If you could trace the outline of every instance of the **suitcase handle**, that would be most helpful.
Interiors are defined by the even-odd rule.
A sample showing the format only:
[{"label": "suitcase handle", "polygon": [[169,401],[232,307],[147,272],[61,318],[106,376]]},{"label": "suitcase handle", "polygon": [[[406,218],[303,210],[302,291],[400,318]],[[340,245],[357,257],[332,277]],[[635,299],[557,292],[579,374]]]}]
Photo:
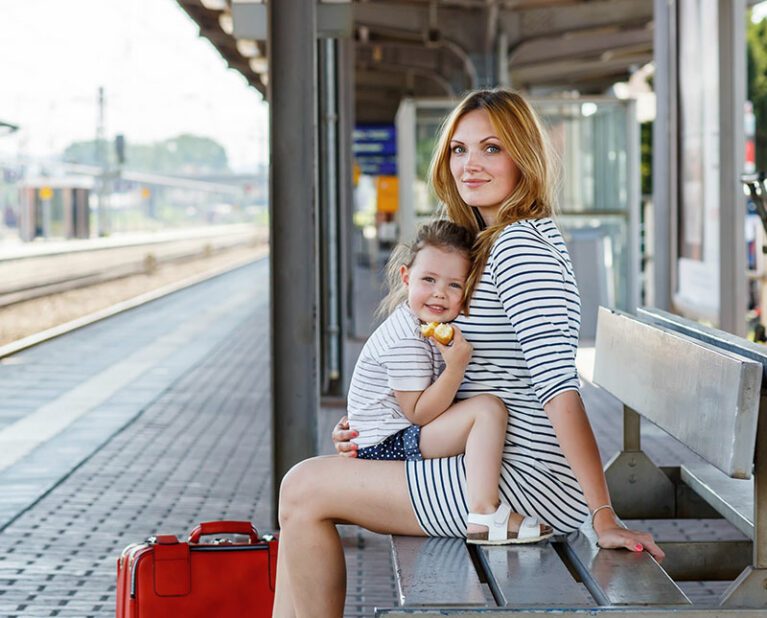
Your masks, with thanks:
[{"label": "suitcase handle", "polygon": [[216,534],[244,534],[249,536],[251,544],[256,544],[259,540],[257,531],[251,522],[247,521],[216,521],[200,523],[189,535],[188,542],[195,544],[199,542],[201,536]]}]

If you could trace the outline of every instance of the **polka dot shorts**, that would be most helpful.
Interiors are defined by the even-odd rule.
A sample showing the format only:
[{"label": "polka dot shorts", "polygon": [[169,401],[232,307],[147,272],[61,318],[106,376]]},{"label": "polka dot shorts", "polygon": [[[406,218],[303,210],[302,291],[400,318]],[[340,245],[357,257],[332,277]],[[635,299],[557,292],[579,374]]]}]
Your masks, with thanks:
[{"label": "polka dot shorts", "polygon": [[420,434],[420,426],[412,425],[390,436],[381,442],[372,446],[359,449],[357,453],[357,458],[361,459],[384,460],[422,460],[423,458],[419,448]]}]

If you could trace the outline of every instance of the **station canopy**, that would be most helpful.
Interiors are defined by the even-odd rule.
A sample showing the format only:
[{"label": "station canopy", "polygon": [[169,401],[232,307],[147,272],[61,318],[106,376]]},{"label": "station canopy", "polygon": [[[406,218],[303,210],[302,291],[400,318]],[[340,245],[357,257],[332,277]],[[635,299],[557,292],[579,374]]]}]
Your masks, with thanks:
[{"label": "station canopy", "polygon": [[[370,0],[363,2],[331,2],[318,4],[318,13],[329,6],[342,23],[333,26],[354,44],[356,118],[363,122],[391,122],[402,97],[454,97],[469,89],[502,84],[537,95],[576,90],[579,94],[599,94],[653,59],[653,0]],[[232,17],[233,8],[231,0],[177,0],[200,27],[200,34],[210,40],[230,66],[242,73],[251,85],[265,94],[268,77],[266,42],[235,38]]]}]

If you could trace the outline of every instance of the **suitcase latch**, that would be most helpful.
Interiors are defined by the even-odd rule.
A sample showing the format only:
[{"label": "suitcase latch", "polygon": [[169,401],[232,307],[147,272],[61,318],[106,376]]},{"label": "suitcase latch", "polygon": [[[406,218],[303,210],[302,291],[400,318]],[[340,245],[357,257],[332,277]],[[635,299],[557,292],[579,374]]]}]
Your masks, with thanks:
[{"label": "suitcase latch", "polygon": [[185,543],[179,543],[177,539],[171,535],[158,536],[153,549],[154,584],[155,591],[158,596],[182,596],[191,593],[191,565],[189,544]]}]

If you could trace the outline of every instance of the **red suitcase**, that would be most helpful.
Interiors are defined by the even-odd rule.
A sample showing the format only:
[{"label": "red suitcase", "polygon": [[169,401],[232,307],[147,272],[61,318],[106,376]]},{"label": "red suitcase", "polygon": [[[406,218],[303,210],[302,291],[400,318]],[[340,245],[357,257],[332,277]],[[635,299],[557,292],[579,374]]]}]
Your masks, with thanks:
[{"label": "red suitcase", "polygon": [[[233,521],[204,522],[196,527],[189,536],[188,542],[181,542],[173,535],[159,535],[148,539],[146,543],[129,545],[122,553],[117,562],[117,581],[116,618],[267,618],[271,616],[274,597],[277,551],[277,540],[271,537],[260,538],[251,522]],[[250,537],[247,543],[234,542],[229,539],[215,539],[206,543],[199,541],[203,535],[242,534]]]}]

